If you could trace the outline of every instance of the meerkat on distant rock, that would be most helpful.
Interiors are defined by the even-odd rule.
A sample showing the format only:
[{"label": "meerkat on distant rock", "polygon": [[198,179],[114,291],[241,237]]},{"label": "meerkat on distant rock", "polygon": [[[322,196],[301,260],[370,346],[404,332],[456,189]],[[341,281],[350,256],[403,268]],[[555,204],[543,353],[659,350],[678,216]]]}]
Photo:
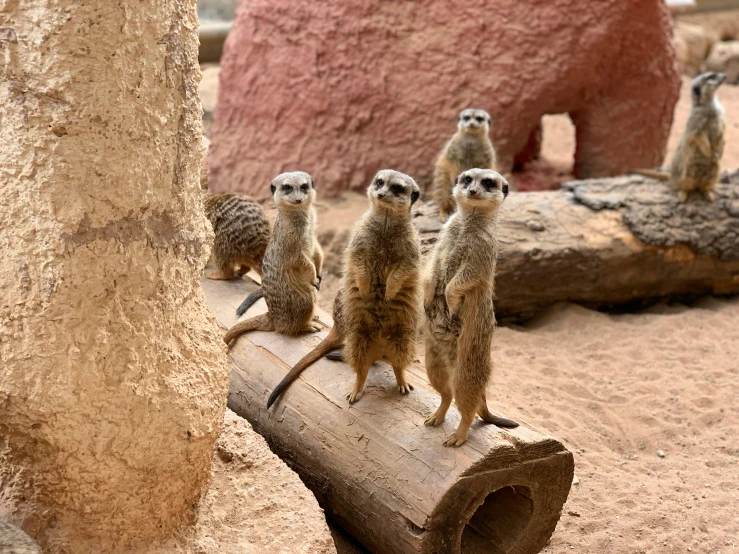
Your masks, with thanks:
[{"label": "meerkat on distant rock", "polygon": [[716,96],[716,91],[726,78],[724,73],[704,73],[693,79],[691,87],[692,107],[684,133],[673,157],[669,174],[648,170],[635,170],[634,173],[669,182],[672,188],[678,192],[680,198],[683,202],[687,200],[689,192],[697,190],[710,200],[714,198],[713,189],[720,176],[720,163],[725,143],[724,133],[725,129],[724,111]]},{"label": "meerkat on distant rock", "polygon": [[496,169],[496,154],[489,136],[491,118],[486,111],[479,109],[465,109],[458,115],[458,130],[444,147],[436,162],[433,180],[433,197],[439,209],[439,220],[445,222],[449,213],[454,211],[455,205],[452,190],[455,177],[462,172],[473,168]]},{"label": "meerkat on distant rock", "polygon": [[236,273],[243,275],[253,268],[260,276],[262,272],[262,262],[270,236],[270,224],[261,206],[251,198],[234,193],[219,193],[204,198],[204,210],[213,228],[215,238],[213,247],[212,258],[215,269],[205,271],[205,276],[210,279],[232,279]]},{"label": "meerkat on distant rock", "polygon": [[431,255],[424,278],[424,289],[426,368],[431,385],[441,394],[441,405],[426,421],[427,426],[436,426],[442,423],[453,398],[462,417],[457,430],[445,440],[444,446],[459,446],[466,441],[469,429],[477,413],[485,421],[501,427],[517,427],[516,422],[491,414],[487,407],[485,389],[492,370],[491,345],[495,324],[494,303],[494,284],[498,252],[497,225],[498,210],[508,193],[508,182],[494,170],[471,169],[458,176],[453,190],[459,208],[444,227]]},{"label": "meerkat on distant rock", "polygon": [[274,402],[305,368],[332,350],[343,346],[343,357],[356,372],[355,385],[346,398],[353,404],[361,398],[371,364],[382,357],[390,362],[395,374],[398,391],[405,395],[414,388],[406,381],[404,372],[415,356],[415,344],[421,309],[420,250],[417,234],[411,220],[411,207],[420,195],[419,187],[410,176],[391,170],[382,170],[374,178],[367,191],[371,207],[355,225],[349,244],[345,252],[342,288],[334,304],[334,327],[324,341],[297,363],[269,397],[268,407]]},{"label": "meerkat on distant rock", "polygon": [[320,288],[323,253],[315,235],[316,215],[313,205],[315,198],[315,185],[310,175],[302,172],[280,174],[273,180],[270,186],[277,209],[273,230],[265,254],[262,266],[262,290],[268,309],[267,313],[239,322],[228,331],[224,338],[226,343],[246,332],[254,330],[273,331],[288,335],[296,335],[320,330],[314,319],[314,309],[316,298],[316,291]]}]

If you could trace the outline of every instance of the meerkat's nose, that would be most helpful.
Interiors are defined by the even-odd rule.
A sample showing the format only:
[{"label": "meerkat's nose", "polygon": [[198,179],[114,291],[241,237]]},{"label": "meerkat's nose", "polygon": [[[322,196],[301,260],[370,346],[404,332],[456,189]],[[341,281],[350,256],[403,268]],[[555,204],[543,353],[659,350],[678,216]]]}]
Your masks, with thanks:
[{"label": "meerkat's nose", "polygon": [[299,198],[295,200],[296,205],[297,204],[301,204],[302,203],[302,199]]},{"label": "meerkat's nose", "polygon": [[379,198],[383,198],[385,197],[385,193],[377,193],[377,197]]},{"label": "meerkat's nose", "polygon": [[477,194],[477,190],[475,189],[469,189],[469,195],[473,196]]}]

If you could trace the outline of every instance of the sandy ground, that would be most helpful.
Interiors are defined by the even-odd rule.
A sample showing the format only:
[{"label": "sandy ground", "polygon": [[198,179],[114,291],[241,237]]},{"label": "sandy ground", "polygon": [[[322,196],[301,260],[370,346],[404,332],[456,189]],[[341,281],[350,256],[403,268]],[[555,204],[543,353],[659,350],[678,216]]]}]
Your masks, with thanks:
[{"label": "sandy ground", "polygon": [[[571,305],[558,305],[523,327],[503,327],[497,330],[492,348],[496,368],[488,395],[490,405],[505,405],[512,416],[557,436],[574,454],[579,483],[573,486],[557,529],[544,552],[610,553],[739,552],[739,383],[739,300],[706,299],[692,306],[661,305],[633,315],[608,315]],[[362,194],[349,194],[339,199],[318,200],[319,236],[326,252],[324,279],[318,304],[329,313],[338,284],[338,269],[346,235],[368,204]],[[565,114],[545,117],[542,159],[515,176],[522,189],[531,181],[550,189],[571,178],[575,131]],[[728,116],[724,167],[739,168],[739,114],[739,88],[723,86],[719,96]],[[690,111],[689,79],[685,77],[664,165],[669,163]],[[360,552],[335,535],[339,553]]]}]

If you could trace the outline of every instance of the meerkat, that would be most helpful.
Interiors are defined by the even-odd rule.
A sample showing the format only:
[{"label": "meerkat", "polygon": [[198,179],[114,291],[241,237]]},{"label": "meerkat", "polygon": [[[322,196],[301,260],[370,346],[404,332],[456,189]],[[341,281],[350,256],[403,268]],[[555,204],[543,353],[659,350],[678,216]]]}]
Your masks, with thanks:
[{"label": "meerkat", "polygon": [[0,519],[0,554],[40,554],[41,550],[36,542],[20,528],[6,521]]},{"label": "meerkat", "polygon": [[725,143],[724,133],[725,129],[724,111],[716,96],[716,91],[726,78],[724,73],[704,73],[695,78],[691,85],[692,107],[685,130],[673,157],[669,174],[650,170],[635,170],[634,173],[669,182],[670,186],[677,191],[680,199],[685,203],[689,192],[697,190],[710,200],[714,199],[713,189],[720,176],[720,163]]},{"label": "meerkat", "polygon": [[439,210],[439,218],[441,222],[445,222],[449,213],[454,211],[455,204],[452,192],[453,183],[456,176],[462,172],[472,168],[496,169],[496,154],[489,136],[491,118],[485,110],[469,108],[462,111],[458,117],[458,130],[447,143],[436,161],[433,179],[434,189],[433,196]]},{"label": "meerkat", "polygon": [[261,276],[262,270],[262,262],[269,240],[271,232],[269,222],[261,206],[251,198],[234,193],[219,193],[204,198],[204,210],[212,226],[215,235],[212,256],[215,269],[205,271],[205,276],[210,279],[231,279],[237,274],[242,275],[253,269]]},{"label": "meerkat", "polygon": [[228,331],[224,338],[227,344],[239,335],[251,330],[274,331],[288,335],[297,335],[301,333],[319,331],[314,319],[314,308],[316,300],[316,291],[320,288],[323,253],[315,235],[316,213],[313,204],[316,195],[314,180],[305,172],[282,173],[269,184],[277,210],[272,233],[265,253],[262,268],[262,290],[268,309],[267,313],[239,322]]},{"label": "meerkat", "polygon": [[420,250],[417,233],[411,221],[411,207],[419,197],[419,187],[411,177],[393,170],[381,170],[373,179],[367,190],[370,208],[356,224],[344,255],[342,287],[334,303],[334,326],[327,337],[318,346],[299,361],[272,393],[268,401],[268,408],[300,374],[303,370],[324,355],[343,346],[343,353],[331,358],[346,360],[356,373],[354,388],[346,395],[352,405],[362,397],[365,383],[371,364],[381,358],[388,360],[394,370],[398,392],[408,394],[413,388],[405,379],[405,369],[412,363],[415,353],[415,343],[421,310]]},{"label": "meerkat", "polygon": [[462,417],[458,429],[444,441],[444,446],[459,446],[465,442],[475,415],[479,414],[484,421],[502,427],[517,427],[517,422],[491,414],[487,408],[485,388],[492,372],[491,345],[495,324],[494,303],[494,284],[498,252],[497,225],[498,210],[508,193],[508,183],[498,172],[484,169],[471,169],[457,176],[453,192],[459,209],[445,225],[432,252],[424,276],[424,290],[426,369],[431,384],[441,395],[441,406],[424,421],[427,426],[437,426],[442,423],[453,398]]}]

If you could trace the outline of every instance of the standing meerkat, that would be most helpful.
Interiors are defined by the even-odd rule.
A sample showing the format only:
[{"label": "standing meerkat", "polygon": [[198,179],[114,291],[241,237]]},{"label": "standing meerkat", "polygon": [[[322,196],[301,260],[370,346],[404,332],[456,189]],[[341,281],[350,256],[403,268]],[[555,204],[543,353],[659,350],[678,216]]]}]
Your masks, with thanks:
[{"label": "standing meerkat", "polygon": [[215,235],[212,257],[215,269],[205,271],[205,276],[210,279],[232,279],[236,273],[243,275],[253,268],[260,276],[262,272],[262,262],[270,236],[270,224],[261,206],[251,198],[234,193],[218,193],[205,198],[204,203],[205,213],[211,224]]},{"label": "standing meerkat", "polygon": [[275,178],[270,185],[277,211],[272,234],[265,253],[262,270],[262,290],[268,309],[267,313],[236,323],[223,338],[227,344],[239,335],[251,330],[274,331],[288,335],[296,335],[306,332],[314,332],[320,330],[313,318],[317,291],[320,287],[323,252],[315,236],[316,215],[313,203],[315,196],[315,185],[311,176],[303,172],[283,173]]},{"label": "standing meerkat", "polygon": [[667,181],[678,194],[683,203],[687,200],[689,192],[697,190],[710,200],[714,198],[713,189],[720,176],[720,163],[725,143],[724,135],[725,129],[724,111],[716,96],[716,91],[726,78],[724,73],[705,73],[696,77],[691,83],[692,107],[684,133],[673,157],[669,174],[648,170],[637,170],[633,172],[649,177]]},{"label": "standing meerkat", "polygon": [[443,228],[429,261],[424,281],[424,289],[426,368],[431,385],[441,394],[441,403],[437,411],[426,419],[425,425],[436,426],[442,423],[453,398],[462,417],[458,429],[444,441],[444,446],[459,446],[466,441],[469,429],[477,413],[485,421],[501,427],[517,427],[516,422],[491,414],[487,407],[485,389],[492,370],[491,345],[495,324],[494,303],[494,284],[498,252],[497,227],[498,210],[508,193],[508,182],[494,170],[471,169],[458,176],[453,191],[459,209]]},{"label": "standing meerkat", "polygon": [[356,373],[355,386],[346,396],[352,405],[361,398],[370,365],[380,358],[388,360],[394,370],[398,391],[405,395],[414,388],[405,380],[405,369],[415,358],[415,342],[420,316],[421,300],[420,251],[417,233],[411,221],[411,207],[419,197],[419,187],[411,177],[393,170],[381,170],[374,178],[367,190],[370,208],[356,224],[344,255],[342,287],[334,304],[334,326],[327,337],[316,348],[301,359],[275,389],[268,400],[268,408],[282,394],[304,369],[332,350],[343,346],[343,355],[337,359],[345,359]]},{"label": "standing meerkat", "polygon": [[496,169],[496,154],[489,136],[491,119],[488,113],[481,109],[474,109],[468,108],[459,113],[458,120],[458,130],[447,143],[436,161],[433,179],[433,197],[439,209],[439,220],[445,222],[449,213],[454,211],[455,205],[452,190],[455,177],[462,172],[472,168]]}]

